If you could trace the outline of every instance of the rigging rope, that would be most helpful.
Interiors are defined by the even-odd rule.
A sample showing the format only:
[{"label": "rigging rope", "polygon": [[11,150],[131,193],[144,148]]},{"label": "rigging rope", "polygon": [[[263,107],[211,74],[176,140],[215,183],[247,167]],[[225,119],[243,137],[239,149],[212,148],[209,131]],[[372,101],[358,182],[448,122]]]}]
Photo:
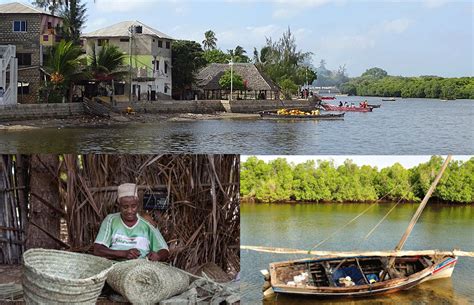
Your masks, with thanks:
[{"label": "rigging rope", "polygon": [[388,216],[398,205],[402,200],[401,198],[386,214],[372,229],[364,238],[363,241],[367,240],[368,238],[377,228]]},{"label": "rigging rope", "polygon": [[343,226],[337,230],[335,231],[322,241],[317,244],[310,249],[309,251],[311,251],[318,247],[346,227],[357,219],[364,214],[370,209],[375,206],[376,202],[370,205],[370,206],[355,217],[348,222]]}]

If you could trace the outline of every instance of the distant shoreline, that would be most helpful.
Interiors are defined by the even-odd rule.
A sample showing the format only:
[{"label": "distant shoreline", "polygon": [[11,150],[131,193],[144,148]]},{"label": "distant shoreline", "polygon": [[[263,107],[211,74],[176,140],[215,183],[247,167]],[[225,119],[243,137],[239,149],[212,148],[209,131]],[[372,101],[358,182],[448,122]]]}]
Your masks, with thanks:
[{"label": "distant shoreline", "polygon": [[[277,205],[298,205],[303,204],[301,205],[312,204],[372,204],[376,203],[379,204],[396,203],[398,200],[391,200],[369,201],[341,201],[343,202],[335,201],[318,201],[320,202],[312,201],[299,201],[295,200],[291,201],[282,201],[264,202],[260,202],[246,198],[241,198],[241,204],[250,205],[260,205],[264,204]],[[440,200],[440,199],[435,198],[429,200],[429,204],[440,205],[454,205],[459,206],[470,205],[474,204],[474,202],[469,203],[455,202],[449,202]],[[399,204],[418,204],[422,201],[403,201]]]}]

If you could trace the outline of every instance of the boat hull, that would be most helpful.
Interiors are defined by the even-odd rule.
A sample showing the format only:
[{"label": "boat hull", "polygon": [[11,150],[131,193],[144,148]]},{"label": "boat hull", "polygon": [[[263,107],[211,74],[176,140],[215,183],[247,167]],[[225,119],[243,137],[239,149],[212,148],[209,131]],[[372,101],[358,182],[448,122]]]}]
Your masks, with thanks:
[{"label": "boat hull", "polygon": [[261,118],[266,119],[283,119],[287,120],[298,119],[298,120],[302,119],[307,120],[307,119],[314,120],[343,120],[344,118],[344,113],[340,114],[330,114],[308,115],[283,115],[272,112],[260,112],[260,114]]},{"label": "boat hull", "polygon": [[[382,294],[392,293],[403,290],[406,290],[426,281],[449,277],[452,275],[455,266],[457,262],[457,257],[453,256],[448,256],[436,262],[432,265],[412,274],[408,276],[386,280],[381,282],[377,282],[370,284],[357,285],[348,287],[338,287],[334,286],[330,287],[319,287],[307,285],[297,286],[290,286],[276,280],[277,274],[277,269],[286,264],[289,262],[276,263],[270,264],[270,270],[271,282],[274,293],[304,295],[324,298],[351,297],[365,297]],[[327,259],[323,258],[318,260],[312,259],[302,260],[296,261],[310,264],[318,261],[330,261],[335,259],[333,258]]]},{"label": "boat hull", "polygon": [[324,110],[329,111],[349,112],[372,112],[373,108],[369,107],[365,108],[361,107],[347,107],[341,106],[343,107],[327,104],[323,104],[322,106]]}]

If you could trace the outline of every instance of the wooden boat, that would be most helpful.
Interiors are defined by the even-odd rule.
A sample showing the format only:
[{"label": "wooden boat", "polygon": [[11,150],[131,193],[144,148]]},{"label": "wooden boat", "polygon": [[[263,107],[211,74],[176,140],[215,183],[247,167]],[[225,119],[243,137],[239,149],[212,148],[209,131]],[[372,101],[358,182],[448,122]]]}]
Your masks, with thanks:
[{"label": "wooden boat", "polygon": [[395,101],[397,100],[393,97],[391,98],[382,98],[382,101]]},{"label": "wooden boat", "polygon": [[259,113],[261,117],[261,118],[268,119],[297,119],[330,120],[339,120],[344,119],[344,117],[345,113],[335,114],[325,114],[311,115],[297,114],[298,115],[291,114],[279,114],[275,111],[263,111]]},{"label": "wooden boat", "polygon": [[474,257],[474,253],[454,250],[450,252],[442,252],[430,250],[412,251],[401,251],[407,239],[414,227],[450,160],[452,156],[448,156],[413,217],[401,239],[393,251],[379,251],[364,253],[348,252],[313,251],[277,248],[241,246],[241,249],[247,249],[264,252],[278,253],[309,254],[318,255],[318,257],[273,263],[269,265],[270,269],[261,271],[265,278],[264,295],[268,296],[275,292],[279,293],[308,295],[320,297],[365,297],[378,294],[390,293],[411,288],[420,283],[427,281],[451,276],[457,261],[457,255],[469,256]]},{"label": "wooden boat", "polygon": [[327,111],[338,111],[343,112],[341,111],[348,112],[372,112],[373,108],[369,107],[355,107],[339,106],[328,104],[322,104],[323,109]]},{"label": "wooden boat", "polygon": [[337,98],[333,96],[321,96],[321,98],[320,96],[321,100],[334,100]]},{"label": "wooden boat", "polygon": [[325,297],[363,297],[408,289],[422,282],[451,276],[458,258],[453,255],[414,255],[408,256],[396,257],[393,266],[387,269],[389,258],[377,256],[358,256],[342,258],[320,257],[316,259],[307,259],[274,263],[270,264],[270,282],[274,292],[280,293],[301,294]]}]

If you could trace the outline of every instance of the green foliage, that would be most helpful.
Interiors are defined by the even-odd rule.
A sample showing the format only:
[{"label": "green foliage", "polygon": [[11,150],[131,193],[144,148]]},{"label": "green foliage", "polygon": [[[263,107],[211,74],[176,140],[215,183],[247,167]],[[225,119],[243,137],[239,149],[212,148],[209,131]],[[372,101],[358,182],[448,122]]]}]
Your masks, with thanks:
[{"label": "green foliage", "polygon": [[245,56],[246,52],[241,46],[237,46],[234,50],[228,50],[228,52],[234,62],[239,63],[248,63],[250,62],[250,58],[246,55]]},{"label": "green foliage", "polygon": [[[474,99],[474,77],[450,78],[444,78],[432,76],[412,77],[389,76],[381,77],[377,77],[371,74],[364,74],[361,77],[353,78],[348,82],[344,83],[340,87],[341,92],[351,95],[368,96],[373,96],[415,98],[470,99]],[[380,73],[375,73],[375,75],[380,75]]]},{"label": "green foliage", "polygon": [[63,19],[62,34],[64,39],[68,41],[72,41],[76,45],[80,45],[80,38],[81,30],[83,26],[86,21],[86,4],[81,4],[81,0],[68,0],[68,5],[63,7],[60,14]]},{"label": "green foliage", "polygon": [[225,53],[222,51],[218,49],[213,49],[209,50],[206,50],[203,55],[203,56],[207,63],[227,63],[229,62],[231,58],[230,54]]},{"label": "green foliage", "polygon": [[[219,84],[222,89],[225,89],[230,90],[231,88],[231,73],[230,69],[223,74],[219,80]],[[234,72],[232,74],[232,84],[233,90],[244,90],[244,85],[242,77]]]},{"label": "green foliage", "polygon": [[113,80],[121,79],[127,75],[128,73],[123,66],[125,55],[117,46],[113,45],[106,44],[100,48],[98,53],[94,45],[92,55],[89,56],[89,60],[91,63],[88,68],[90,69],[94,78],[100,80],[108,80],[115,79]]},{"label": "green foliage", "polygon": [[91,75],[85,70],[86,60],[82,55],[82,49],[78,46],[74,45],[72,41],[67,42],[63,40],[52,48],[45,66],[45,70],[51,75],[50,83],[46,84],[43,89],[49,91],[43,94],[46,96],[67,96],[69,92],[69,100],[72,100],[72,88],[76,82],[87,78]]},{"label": "green foliage", "polygon": [[172,68],[173,92],[179,92],[181,95],[186,88],[191,88],[192,84],[195,80],[195,73],[206,64],[206,60],[204,58],[204,53],[201,45],[193,41],[181,40],[177,40],[173,42],[172,62],[173,70]]},{"label": "green foliage", "polygon": [[207,50],[212,50],[216,49],[217,37],[216,39],[215,33],[211,30],[207,30],[204,35],[205,37],[203,41],[202,42],[204,49],[204,50],[209,51]]},{"label": "green foliage", "polygon": [[316,79],[316,71],[310,67],[310,60],[312,53],[308,52],[297,51],[295,39],[289,28],[278,41],[274,43],[272,40],[267,38],[266,46],[263,47],[260,52],[260,61],[259,65],[262,69],[271,79],[277,83],[281,83],[284,80],[288,79],[298,85],[304,85],[306,82],[311,83]]},{"label": "green foliage", "polygon": [[[406,169],[398,163],[379,171],[376,167],[366,166],[359,167],[350,160],[346,160],[343,165],[336,167],[331,161],[309,161],[295,165],[287,163],[286,159],[280,158],[267,163],[252,156],[242,163],[241,178],[241,194],[245,199],[250,197],[260,202],[273,202],[293,200],[311,202],[342,202],[346,201],[355,202],[375,201],[381,199],[411,201],[418,201],[423,198],[439,170],[443,161],[440,156],[433,156],[429,161],[411,169]],[[474,157],[466,162],[455,161],[451,162],[431,197],[450,202],[469,203],[474,202]]]},{"label": "green foliage", "polygon": [[362,77],[366,77],[378,79],[388,76],[388,73],[384,70],[380,68],[375,67],[367,70],[360,76]]},{"label": "green foliage", "polygon": [[290,79],[284,79],[280,81],[279,85],[283,94],[284,98],[290,100],[294,94],[297,94],[298,92],[299,87]]}]

